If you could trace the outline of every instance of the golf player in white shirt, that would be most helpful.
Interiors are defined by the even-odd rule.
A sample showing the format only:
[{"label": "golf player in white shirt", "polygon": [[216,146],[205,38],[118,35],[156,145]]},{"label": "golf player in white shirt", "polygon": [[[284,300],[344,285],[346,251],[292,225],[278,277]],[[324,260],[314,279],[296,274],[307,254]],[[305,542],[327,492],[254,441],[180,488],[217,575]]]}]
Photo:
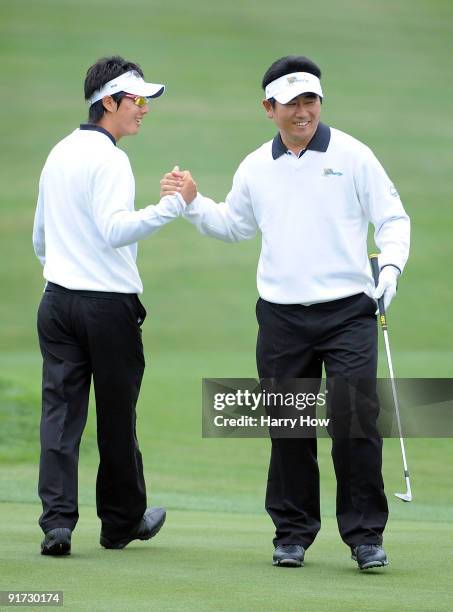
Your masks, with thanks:
[{"label": "golf player in white shirt", "polygon": [[145,82],[140,66],[116,56],[99,59],[87,72],[84,87],[89,108],[87,121],[52,148],[42,171],[33,234],[34,251],[42,264],[46,287],[38,310],[38,333],[43,362],[41,440],[39,491],[43,509],[39,522],[45,534],[40,551],[46,555],[68,555],[71,550],[71,535],[78,521],[77,478],[79,445],[86,421],[90,388],[93,379],[96,403],[98,444],[100,459],[96,487],[97,512],[101,522],[101,545],[109,549],[123,548],[133,540],[147,540],[158,532],[165,520],[164,508],[148,508],[142,461],[136,434],[136,406],[145,365],[140,328],[147,314],[138,297],[143,288],[136,263],[137,241],[149,236],[180,215],[196,193],[193,182],[186,182],[180,199],[166,198],[141,210],[134,210],[135,187],[133,173],[126,153],[117,147],[119,139],[138,133],[149,110],[149,104],[164,93],[164,85]]},{"label": "golf player in white shirt", "polygon": [[[246,157],[235,174],[232,188],[225,201],[219,204],[200,194],[186,207],[182,215],[203,234],[229,242],[251,239],[260,231],[262,244],[257,273],[258,299],[256,310],[259,327],[256,355],[260,379],[321,379],[323,365],[328,380],[364,379],[375,385],[377,368],[376,298],[383,296],[387,308],[395,294],[397,281],[405,266],[409,251],[410,223],[397,191],[379,161],[367,146],[345,133],[322,123],[320,119],[323,97],[320,68],[304,56],[288,56],[275,61],[265,73],[262,82],[265,114],[279,128],[276,136]],[[382,544],[388,513],[382,473],[382,438],[376,435],[362,438],[332,436],[332,455],[337,482],[336,513],[340,535],[360,569],[387,566],[388,560]],[[266,508],[275,525],[273,565],[283,567],[303,567],[305,553],[321,527],[316,438],[277,438],[273,437],[266,496]],[[165,174],[161,182],[161,196],[174,194],[192,181],[191,173],[174,171]],[[379,250],[380,282],[375,290],[367,254],[367,233],[370,222],[374,227],[374,239]],[[331,400],[330,409],[334,415],[337,407]]]}]

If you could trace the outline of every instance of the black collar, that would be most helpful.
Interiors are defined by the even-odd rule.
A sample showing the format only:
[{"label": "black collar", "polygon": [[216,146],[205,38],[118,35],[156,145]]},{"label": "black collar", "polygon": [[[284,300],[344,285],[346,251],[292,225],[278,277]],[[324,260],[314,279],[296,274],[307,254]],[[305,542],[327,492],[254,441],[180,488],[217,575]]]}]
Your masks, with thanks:
[{"label": "black collar", "polygon": [[[315,133],[304,151],[308,150],[312,150],[320,152],[326,152],[330,142],[331,132],[330,127],[320,122]],[[274,160],[289,151],[282,141],[280,133],[278,133],[273,140],[272,145],[272,156]]]},{"label": "black collar", "polygon": [[112,134],[105,129],[100,126],[93,124],[81,124],[80,126],[80,130],[86,130],[97,131],[107,136],[112,142],[116,147],[116,141]]}]

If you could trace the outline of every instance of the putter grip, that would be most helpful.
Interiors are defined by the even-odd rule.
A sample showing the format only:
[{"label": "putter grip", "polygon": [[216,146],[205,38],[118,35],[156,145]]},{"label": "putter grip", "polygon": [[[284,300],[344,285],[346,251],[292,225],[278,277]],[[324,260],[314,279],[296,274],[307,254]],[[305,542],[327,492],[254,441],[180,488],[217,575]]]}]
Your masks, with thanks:
[{"label": "putter grip", "polygon": [[[372,253],[369,257],[372,273],[375,285],[377,287],[379,280],[379,275],[380,273],[378,259],[378,255]],[[386,324],[385,313],[385,309],[383,296],[377,300],[381,324],[384,330],[387,326]]]}]

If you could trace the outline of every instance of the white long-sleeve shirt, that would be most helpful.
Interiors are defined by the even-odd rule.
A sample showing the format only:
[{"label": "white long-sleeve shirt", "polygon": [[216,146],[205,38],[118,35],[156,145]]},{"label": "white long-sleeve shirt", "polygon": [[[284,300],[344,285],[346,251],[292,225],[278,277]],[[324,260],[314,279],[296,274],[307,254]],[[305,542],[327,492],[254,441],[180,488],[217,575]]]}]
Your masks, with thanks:
[{"label": "white long-sleeve shirt", "polygon": [[155,232],[167,223],[180,215],[184,207],[182,199],[165,197],[156,205],[151,205],[141,210],[134,211],[135,183],[129,160],[125,152],[116,147],[113,137],[103,129],[95,126],[83,125],[58,143],[49,154],[40,178],[38,199],[33,230],[33,242],[36,255],[44,266],[44,279],[71,289],[80,289],[124,293],[142,293],[143,287],[136,264],[137,250],[137,241]]},{"label": "white long-sleeve shirt", "polygon": [[364,292],[371,296],[374,286],[367,254],[367,235],[369,222],[373,224],[375,242],[381,253],[379,257],[380,268],[391,263],[402,271],[408,257],[410,238],[410,222],[395,188],[378,160],[367,146],[341,131],[319,124],[317,131],[304,153],[299,157],[287,151],[279,135],[246,157],[235,174],[232,188],[225,201],[219,204],[200,194],[182,213],[203,234],[230,242],[252,238],[259,230],[262,235],[262,245],[257,274],[257,285],[260,296],[267,301],[283,304],[310,304],[333,300]]}]

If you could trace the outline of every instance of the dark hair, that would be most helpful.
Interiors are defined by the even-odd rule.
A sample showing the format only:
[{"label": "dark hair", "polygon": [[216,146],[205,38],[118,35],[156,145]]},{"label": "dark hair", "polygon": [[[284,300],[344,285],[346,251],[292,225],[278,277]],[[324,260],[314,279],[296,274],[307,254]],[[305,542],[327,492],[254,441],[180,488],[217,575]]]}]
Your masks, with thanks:
[{"label": "dark hair", "polygon": [[[265,91],[266,86],[273,81],[287,74],[290,74],[296,72],[307,72],[314,75],[320,79],[321,77],[321,71],[317,64],[305,56],[301,56],[289,55],[281,58],[275,61],[266,71],[262,80],[262,87]],[[270,101],[274,107],[275,100],[271,97]]]},{"label": "dark hair", "polygon": [[[129,71],[134,70],[139,73],[142,78],[144,76],[143,72],[139,65],[129,61],[119,56],[111,56],[98,59],[87,71],[84,86],[84,96],[87,101],[95,91],[99,89],[108,82]],[[90,106],[88,119],[89,123],[98,123],[103,117],[105,110],[101,99]],[[118,104],[124,96],[121,92],[112,95],[112,97]]]}]

